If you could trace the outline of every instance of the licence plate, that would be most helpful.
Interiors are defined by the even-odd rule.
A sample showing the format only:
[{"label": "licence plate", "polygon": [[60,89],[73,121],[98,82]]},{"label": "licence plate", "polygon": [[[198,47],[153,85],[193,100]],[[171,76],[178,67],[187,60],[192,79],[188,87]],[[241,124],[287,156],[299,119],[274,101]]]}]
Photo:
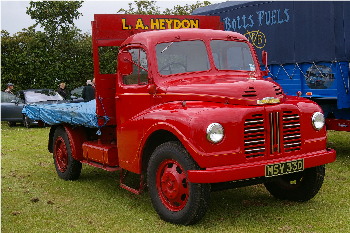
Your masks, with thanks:
[{"label": "licence plate", "polygon": [[271,164],[266,165],[265,168],[265,177],[270,177],[282,175],[296,172],[305,170],[304,169],[304,159],[298,159],[300,160],[295,160],[286,162]]}]

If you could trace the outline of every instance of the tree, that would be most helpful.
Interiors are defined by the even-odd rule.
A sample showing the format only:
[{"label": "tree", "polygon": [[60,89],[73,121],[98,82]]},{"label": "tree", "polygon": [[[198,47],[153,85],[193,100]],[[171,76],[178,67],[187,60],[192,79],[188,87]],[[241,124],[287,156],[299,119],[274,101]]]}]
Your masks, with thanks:
[{"label": "tree", "polygon": [[39,24],[44,28],[47,33],[54,35],[58,33],[64,33],[70,30],[71,27],[74,26],[74,19],[78,19],[82,14],[77,10],[82,6],[82,1],[31,1],[30,5],[27,9],[26,13],[32,17],[30,18],[36,21],[35,27]]},{"label": "tree", "polygon": [[144,0],[139,1],[135,0],[133,3],[129,3],[129,9],[126,10],[122,8],[116,13],[133,14],[137,14],[154,15],[158,15],[162,14],[167,15],[189,15],[196,9],[200,7],[207,6],[211,4],[209,1],[200,2],[198,1],[194,4],[187,4],[184,6],[177,5],[173,7],[173,9],[166,8],[162,13],[157,5],[156,7],[156,1],[142,1]]},{"label": "tree", "polygon": [[173,9],[166,8],[163,14],[168,15],[189,15],[196,9],[200,7],[202,7],[207,6],[212,4],[208,1],[200,2],[198,1],[194,4],[187,4],[184,6],[177,5],[173,7]]},{"label": "tree", "polygon": [[48,36],[44,32],[36,31],[33,26],[11,36],[5,31],[0,32],[2,40],[1,47],[2,57],[1,61],[2,79],[3,83],[13,82],[16,90],[35,88],[51,88],[56,89],[59,82],[66,82],[70,89],[83,85],[87,79],[92,79],[93,75],[92,48],[90,34],[81,34],[74,31],[66,37],[69,44],[61,47],[62,51],[57,49],[53,50],[50,46],[51,42],[48,40]]},{"label": "tree", "polygon": [[[129,8],[130,9],[126,10],[122,8],[118,11],[118,13],[131,14],[153,15],[157,15],[161,14],[158,6],[156,6],[156,1],[146,1],[143,0],[139,1],[134,1],[134,3],[129,3]],[[134,4],[136,5],[136,9],[134,8]]]},{"label": "tree", "polygon": [[[49,52],[41,55],[48,55],[43,58],[46,69],[42,69],[41,80],[45,80],[45,83],[41,83],[42,86],[49,86],[48,82],[56,88],[59,82],[66,82],[70,88],[84,84],[86,79],[92,79],[92,66],[91,41],[89,45],[85,43],[81,44],[87,37],[91,39],[88,35],[82,35],[80,30],[75,27],[74,20],[79,18],[82,14],[78,10],[82,5],[83,1],[47,1],[37,2],[31,1],[29,7],[27,8],[27,12],[36,22],[35,26],[40,25],[45,30],[44,33],[46,36],[46,42],[42,44],[41,50]],[[83,68],[83,72],[77,65],[78,64],[86,63],[80,59],[88,59],[90,67]],[[82,45],[87,46],[85,51],[79,50]],[[86,71],[91,71],[90,76],[87,77]],[[81,54],[88,54],[91,56],[87,58]]]},{"label": "tree", "polygon": [[[82,14],[77,10],[83,2],[50,2],[45,1],[43,2],[31,2],[26,12],[36,21],[35,25],[28,28],[11,36],[6,31],[2,31],[2,41],[1,45],[2,53],[1,67],[2,71],[2,79],[3,83],[10,82],[14,83],[16,90],[34,88],[51,88],[56,89],[60,82],[66,82],[71,89],[84,84],[87,79],[92,79],[93,75],[92,48],[90,34],[82,34],[74,25],[74,19],[76,19]],[[35,28],[39,24],[45,31],[36,31]]]},{"label": "tree", "polygon": [[17,90],[22,89],[32,88],[36,86],[37,81],[42,82],[46,78],[41,73],[41,66],[44,65],[43,58],[47,56],[46,51],[41,49],[45,43],[45,35],[40,32],[35,32],[34,27],[29,27],[29,28],[10,36],[6,31],[2,31],[2,44],[1,42],[2,56],[1,64],[2,70],[2,81],[15,83],[15,87]]}]

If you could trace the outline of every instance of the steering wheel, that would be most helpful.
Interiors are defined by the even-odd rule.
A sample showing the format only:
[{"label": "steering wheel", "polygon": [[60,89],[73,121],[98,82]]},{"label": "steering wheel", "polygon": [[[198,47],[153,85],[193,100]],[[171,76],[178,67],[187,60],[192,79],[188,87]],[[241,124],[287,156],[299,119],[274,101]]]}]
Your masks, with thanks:
[{"label": "steering wheel", "polygon": [[183,67],[184,71],[186,71],[186,66],[184,64],[176,62],[172,63],[167,64],[161,68],[159,72],[162,73],[163,70],[166,70],[166,68],[169,68],[170,73],[168,74],[172,74],[173,73],[171,67],[172,66],[179,66]]}]

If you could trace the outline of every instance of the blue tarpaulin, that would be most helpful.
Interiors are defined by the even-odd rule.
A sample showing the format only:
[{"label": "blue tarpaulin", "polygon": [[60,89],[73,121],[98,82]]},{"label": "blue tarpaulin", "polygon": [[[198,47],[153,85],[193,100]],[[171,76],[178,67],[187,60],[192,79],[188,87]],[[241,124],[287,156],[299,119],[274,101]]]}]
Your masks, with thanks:
[{"label": "blue tarpaulin", "polygon": [[93,100],[88,102],[74,103],[47,104],[39,104],[27,105],[23,107],[22,113],[26,114],[30,119],[35,120],[41,120],[47,124],[52,125],[66,123],[73,125],[79,125],[92,128],[98,128],[98,118],[96,114],[96,102],[97,101]]}]

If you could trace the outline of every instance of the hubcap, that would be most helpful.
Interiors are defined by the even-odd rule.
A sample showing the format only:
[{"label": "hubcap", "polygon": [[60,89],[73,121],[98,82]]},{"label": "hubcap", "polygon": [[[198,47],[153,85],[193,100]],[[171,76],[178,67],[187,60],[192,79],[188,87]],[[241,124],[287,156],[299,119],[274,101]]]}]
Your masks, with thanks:
[{"label": "hubcap", "polygon": [[159,196],[162,202],[169,210],[174,211],[178,211],[184,208],[188,200],[189,193],[188,184],[184,170],[178,162],[174,160],[164,160],[160,165],[157,171],[157,187]]},{"label": "hubcap", "polygon": [[61,172],[65,172],[67,170],[68,162],[68,152],[63,138],[62,137],[58,137],[56,140],[55,145],[55,160],[58,168]]}]

